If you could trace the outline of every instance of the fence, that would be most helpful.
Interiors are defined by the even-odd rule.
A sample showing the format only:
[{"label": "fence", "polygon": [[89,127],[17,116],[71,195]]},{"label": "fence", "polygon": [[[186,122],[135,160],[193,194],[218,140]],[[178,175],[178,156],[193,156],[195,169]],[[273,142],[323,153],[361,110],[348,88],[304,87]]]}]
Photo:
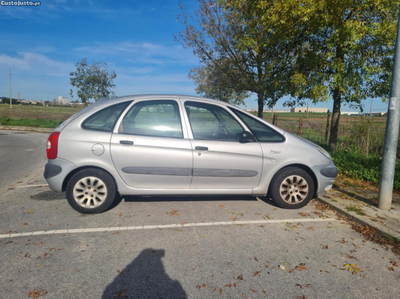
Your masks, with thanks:
[{"label": "fence", "polygon": [[[357,149],[363,154],[367,156],[372,155],[382,155],[383,151],[384,140],[386,124],[386,117],[351,116],[341,116],[339,126],[337,150],[348,150]],[[298,118],[281,116],[276,114],[272,117],[266,117],[265,119],[270,122],[287,131],[319,144],[328,144],[331,121],[331,116],[329,113],[324,117],[312,118],[300,117]],[[400,145],[399,143],[398,154],[398,158],[400,158]]]}]

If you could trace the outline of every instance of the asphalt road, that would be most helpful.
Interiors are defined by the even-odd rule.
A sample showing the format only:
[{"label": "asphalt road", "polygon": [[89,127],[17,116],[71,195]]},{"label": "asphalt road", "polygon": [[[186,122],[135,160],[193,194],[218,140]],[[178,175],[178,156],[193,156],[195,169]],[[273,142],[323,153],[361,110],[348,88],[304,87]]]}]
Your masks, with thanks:
[{"label": "asphalt road", "polygon": [[45,151],[48,134],[18,131],[0,130],[0,190],[8,184],[20,179],[31,173],[44,165],[46,157]]},{"label": "asphalt road", "polygon": [[396,298],[398,294],[399,268],[393,264],[399,263],[399,258],[386,248],[366,240],[346,223],[338,220],[333,212],[320,210],[316,200],[300,210],[283,210],[275,207],[273,203],[251,198],[220,198],[128,197],[110,211],[97,215],[81,215],[70,208],[63,193],[57,194],[48,189],[42,176],[43,165],[36,165],[37,170],[6,185],[7,189],[0,195],[0,298],[32,298],[34,292],[46,298],[265,298]]}]

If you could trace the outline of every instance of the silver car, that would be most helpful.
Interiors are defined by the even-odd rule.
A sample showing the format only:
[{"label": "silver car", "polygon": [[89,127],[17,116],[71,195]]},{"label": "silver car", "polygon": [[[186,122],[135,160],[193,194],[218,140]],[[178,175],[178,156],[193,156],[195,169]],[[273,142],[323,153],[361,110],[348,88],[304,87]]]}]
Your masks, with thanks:
[{"label": "silver car", "polygon": [[319,146],[291,134],[227,103],[198,97],[178,95],[138,95],[101,100],[80,111],[58,126],[50,135],[47,144],[48,162],[45,167],[44,176],[52,190],[59,192],[65,191],[69,204],[80,213],[98,213],[108,210],[118,196],[131,195],[237,195],[268,196],[274,200],[279,207],[292,209],[303,207],[314,197],[323,194],[332,187],[337,171],[329,154]]}]

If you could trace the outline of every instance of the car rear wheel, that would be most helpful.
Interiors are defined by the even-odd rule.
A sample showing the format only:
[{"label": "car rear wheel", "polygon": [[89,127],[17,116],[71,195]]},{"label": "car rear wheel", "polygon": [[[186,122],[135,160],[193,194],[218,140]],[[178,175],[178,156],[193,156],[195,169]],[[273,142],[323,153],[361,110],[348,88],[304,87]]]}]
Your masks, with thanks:
[{"label": "car rear wheel", "polygon": [[113,177],[104,171],[96,168],[88,168],[79,171],[72,176],[67,185],[66,191],[67,199],[72,208],[81,213],[86,214],[92,214],[104,212],[112,205],[117,195],[117,189]]},{"label": "car rear wheel", "polygon": [[303,207],[308,204],[314,195],[314,184],[313,180],[309,174],[304,170],[300,168],[296,167],[289,167],[281,170],[276,174],[271,183],[270,189],[270,193],[272,198],[278,206],[283,208],[290,209],[297,209]]}]

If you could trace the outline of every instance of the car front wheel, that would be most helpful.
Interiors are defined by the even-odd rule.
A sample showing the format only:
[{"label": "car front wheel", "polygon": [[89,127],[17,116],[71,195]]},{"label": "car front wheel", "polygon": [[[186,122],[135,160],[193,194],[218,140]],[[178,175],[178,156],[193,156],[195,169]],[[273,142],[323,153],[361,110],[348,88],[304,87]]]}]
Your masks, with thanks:
[{"label": "car front wheel", "polygon": [[276,174],[271,183],[270,189],[270,193],[272,198],[279,207],[289,209],[297,209],[303,207],[308,204],[314,195],[314,184],[313,180],[309,174],[304,170],[300,168],[296,167],[289,167],[281,170]]},{"label": "car front wheel", "polygon": [[66,191],[67,199],[72,208],[81,213],[86,214],[92,214],[104,212],[113,204],[117,194],[117,190],[115,182],[111,175],[104,171],[96,168],[88,168],[79,171],[72,176],[67,185]]}]

